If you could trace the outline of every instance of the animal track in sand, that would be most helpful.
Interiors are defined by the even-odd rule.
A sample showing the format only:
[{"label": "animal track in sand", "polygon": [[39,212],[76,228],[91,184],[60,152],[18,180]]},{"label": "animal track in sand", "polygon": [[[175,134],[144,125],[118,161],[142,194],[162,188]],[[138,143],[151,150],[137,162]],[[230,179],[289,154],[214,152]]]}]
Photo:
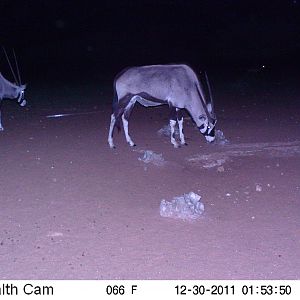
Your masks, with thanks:
[{"label": "animal track in sand", "polygon": [[248,157],[252,156],[271,157],[275,157],[279,158],[290,157],[300,155],[300,141],[296,141],[292,142],[285,142],[263,143],[251,143],[233,144],[225,145],[221,147],[219,152],[215,152],[207,154],[197,154],[186,158],[187,162],[193,165],[199,166],[207,169],[221,166],[227,162],[232,161],[236,157]]}]

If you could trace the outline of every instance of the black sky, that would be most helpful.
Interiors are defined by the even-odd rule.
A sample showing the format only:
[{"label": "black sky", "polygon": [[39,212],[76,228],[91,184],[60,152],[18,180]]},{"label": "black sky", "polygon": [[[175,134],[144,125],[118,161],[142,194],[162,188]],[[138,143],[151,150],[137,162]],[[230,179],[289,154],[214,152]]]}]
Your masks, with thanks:
[{"label": "black sky", "polygon": [[[158,63],[181,62],[210,66],[223,65],[279,64],[294,65],[299,63],[300,37],[300,0],[266,1],[191,1],[185,0],[121,1],[50,1],[46,0],[32,1],[2,1],[0,5],[0,14],[1,44],[9,49],[13,47],[26,65],[34,65],[33,70],[38,71],[38,67],[59,68],[72,71],[86,67],[91,70],[98,67],[116,69],[122,66]],[[0,68],[3,64],[3,55],[1,54]]]}]

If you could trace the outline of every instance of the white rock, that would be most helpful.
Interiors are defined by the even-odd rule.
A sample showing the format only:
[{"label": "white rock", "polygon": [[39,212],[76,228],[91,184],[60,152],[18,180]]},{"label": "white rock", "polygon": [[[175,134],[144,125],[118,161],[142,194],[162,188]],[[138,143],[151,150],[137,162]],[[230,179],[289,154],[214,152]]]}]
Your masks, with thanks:
[{"label": "white rock", "polygon": [[262,190],[262,186],[260,184],[256,184],[256,190],[257,192],[261,192]]},{"label": "white rock", "polygon": [[160,215],[163,217],[169,217],[178,219],[189,220],[194,220],[198,218],[204,211],[204,204],[200,201],[202,197],[193,192],[188,193],[190,194],[185,194],[181,196],[176,197],[170,202],[163,199],[160,205]]},{"label": "white rock", "polygon": [[218,172],[224,172],[225,171],[224,166],[219,166],[217,169]]}]

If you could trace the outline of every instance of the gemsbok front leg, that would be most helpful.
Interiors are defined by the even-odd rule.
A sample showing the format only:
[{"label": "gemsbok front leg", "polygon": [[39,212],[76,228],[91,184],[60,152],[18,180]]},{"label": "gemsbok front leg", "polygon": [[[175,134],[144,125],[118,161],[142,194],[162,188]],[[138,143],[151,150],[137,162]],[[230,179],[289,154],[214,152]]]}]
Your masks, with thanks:
[{"label": "gemsbok front leg", "polygon": [[173,107],[171,107],[170,114],[170,128],[171,132],[170,133],[171,143],[173,144],[174,148],[178,148],[179,146],[177,142],[176,143],[175,134],[175,129],[177,117],[177,109]]},{"label": "gemsbok front leg", "polygon": [[[3,131],[4,129],[2,125],[1,112],[1,102],[0,105],[0,131]],[[0,101],[1,101],[1,100],[0,99]]]},{"label": "gemsbok front leg", "polygon": [[173,144],[174,148],[178,148],[179,146],[177,142],[176,141],[175,136],[175,132],[176,120],[172,120],[171,118],[170,122],[171,136],[171,143]]},{"label": "gemsbok front leg", "polygon": [[185,137],[183,131],[183,117],[182,110],[176,108],[177,116],[177,120],[179,127],[179,131],[180,141],[181,145],[187,145],[187,143],[185,141]]}]

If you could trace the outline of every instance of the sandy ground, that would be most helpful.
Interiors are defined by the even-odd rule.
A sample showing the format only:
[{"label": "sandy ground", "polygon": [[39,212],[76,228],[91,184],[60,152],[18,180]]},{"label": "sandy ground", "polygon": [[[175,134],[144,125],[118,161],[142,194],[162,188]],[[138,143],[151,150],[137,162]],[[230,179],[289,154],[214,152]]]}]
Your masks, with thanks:
[{"label": "sandy ground", "polygon": [[[115,134],[116,150],[111,150],[106,143],[110,114],[110,85],[102,89],[100,84],[91,88],[84,86],[31,86],[27,95],[29,105],[25,109],[7,101],[3,107],[3,124],[6,130],[0,133],[0,279],[300,279],[300,154],[299,105],[295,106],[297,94],[266,93],[254,95],[234,94],[227,90],[217,89],[216,102],[219,128],[230,142],[226,145],[208,145],[186,115],[185,130],[188,146],[177,149],[173,149],[168,137],[158,135],[157,131],[167,124],[168,112],[166,108],[148,109],[136,106],[130,124],[130,130],[137,147],[131,148],[126,144],[123,132]],[[206,210],[200,218],[193,222],[161,217],[159,211],[161,199],[168,200],[191,191],[201,195]],[[150,150],[162,155],[166,164],[159,166],[139,160],[144,150]],[[94,113],[58,118],[45,118],[50,114],[92,112]],[[276,101],[284,102],[280,106]]]}]

